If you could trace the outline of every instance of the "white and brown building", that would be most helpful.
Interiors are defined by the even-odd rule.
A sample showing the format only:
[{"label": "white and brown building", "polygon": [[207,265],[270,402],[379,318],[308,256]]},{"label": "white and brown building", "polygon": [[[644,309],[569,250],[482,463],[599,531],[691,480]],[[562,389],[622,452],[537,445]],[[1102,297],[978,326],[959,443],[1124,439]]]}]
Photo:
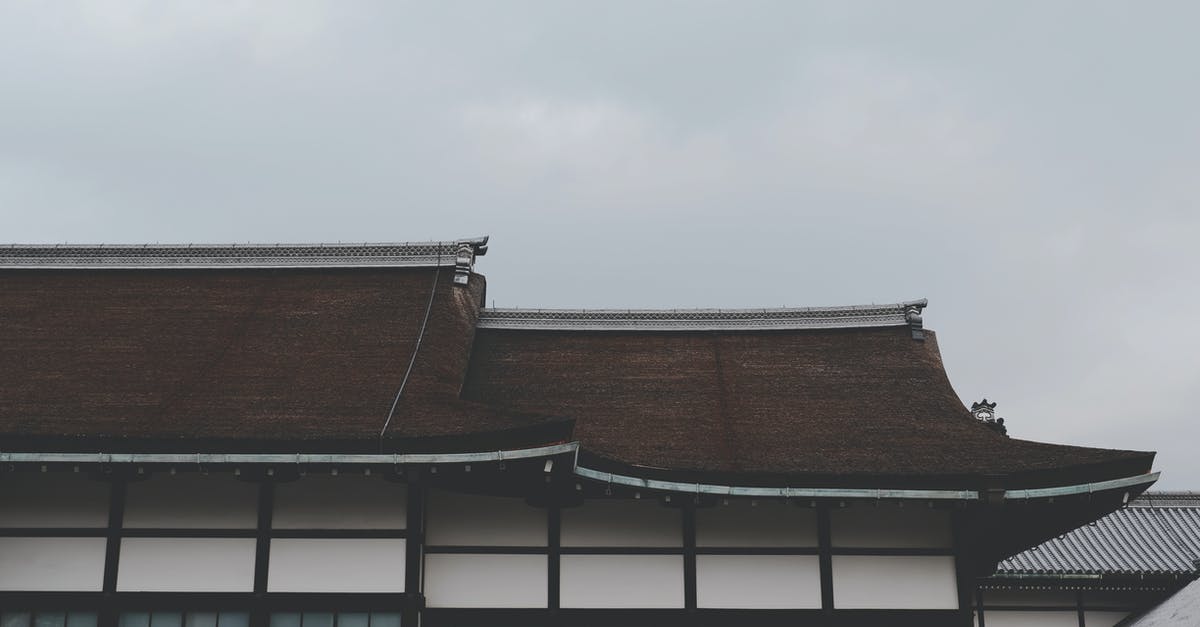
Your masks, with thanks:
[{"label": "white and brown building", "polygon": [[[732,310],[487,310],[484,278],[472,270],[486,239],[416,244],[252,246],[0,247],[0,610],[5,627],[324,627],[607,625],[971,625],[978,582],[1003,559],[1114,511],[1153,484],[1152,453],[1043,444],[1011,438],[967,411],[949,384],[933,332],[922,327],[924,301],[854,307]],[[981,595],[989,625],[991,593]]]}]

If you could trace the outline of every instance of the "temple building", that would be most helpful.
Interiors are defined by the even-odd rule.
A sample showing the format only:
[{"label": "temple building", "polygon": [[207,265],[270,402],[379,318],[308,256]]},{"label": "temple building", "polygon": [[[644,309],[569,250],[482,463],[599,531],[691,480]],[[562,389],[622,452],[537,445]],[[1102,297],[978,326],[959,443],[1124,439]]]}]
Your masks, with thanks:
[{"label": "temple building", "polygon": [[[202,246],[8,246],[0,254],[0,627],[298,627],[700,625],[943,626],[998,625],[1016,602],[985,580],[1013,556],[1120,509],[1154,483],[1153,453],[1037,443],[1008,436],[986,401],[969,411],[949,384],[934,332],[923,326],[924,301],[850,307],[714,310],[550,310],[485,308],[485,279],[473,269],[487,239],[432,243]],[[1074,605],[1081,625],[1088,607]]]}]

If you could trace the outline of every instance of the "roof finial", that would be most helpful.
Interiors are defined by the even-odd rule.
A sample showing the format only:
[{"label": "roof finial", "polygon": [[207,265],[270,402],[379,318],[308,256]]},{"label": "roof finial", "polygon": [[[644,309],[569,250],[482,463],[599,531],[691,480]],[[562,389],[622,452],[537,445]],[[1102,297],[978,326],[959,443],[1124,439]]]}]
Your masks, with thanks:
[{"label": "roof finial", "polygon": [[1002,435],[1007,435],[1007,431],[1004,419],[996,417],[995,410],[997,403],[993,402],[989,403],[985,397],[981,402],[974,402],[971,407],[971,411],[975,418],[981,421],[987,426]]},{"label": "roof finial", "polygon": [[475,257],[486,254],[488,237],[484,236],[480,238],[457,241],[454,283],[461,285],[467,284],[474,265]]},{"label": "roof finial", "polygon": [[913,340],[924,340],[922,312],[927,305],[927,301],[923,299],[921,300],[904,303],[905,307],[905,319],[909,324],[912,334]]}]

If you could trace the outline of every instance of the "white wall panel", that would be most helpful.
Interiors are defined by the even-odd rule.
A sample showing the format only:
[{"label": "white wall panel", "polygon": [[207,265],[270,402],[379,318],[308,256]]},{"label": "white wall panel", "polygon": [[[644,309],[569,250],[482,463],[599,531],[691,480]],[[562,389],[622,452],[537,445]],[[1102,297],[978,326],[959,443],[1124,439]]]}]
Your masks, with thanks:
[{"label": "white wall panel", "polygon": [[424,586],[427,605],[433,607],[485,608],[547,608],[547,584],[548,558],[544,555],[431,554],[426,556]]},{"label": "white wall panel", "polygon": [[118,591],[252,591],[256,541],[251,538],[122,538],[117,585]]},{"label": "white wall panel", "polygon": [[98,591],[102,589],[106,538],[41,538],[9,537],[0,539],[0,590],[15,591]]},{"label": "white wall panel", "polygon": [[431,490],[428,496],[426,531],[428,545],[506,546],[546,546],[548,542],[547,510],[526,505],[524,499],[470,495],[437,490]]},{"label": "white wall panel", "polygon": [[706,547],[720,546],[728,547],[817,547],[816,513],[814,509],[797,507],[793,504],[774,502],[759,502],[753,506],[747,501],[731,501],[729,505],[722,505],[697,509],[697,546]]},{"label": "white wall panel", "polygon": [[664,507],[655,500],[588,500],[581,506],[562,510],[561,546],[584,547],[620,546],[637,547],[682,547],[682,514],[679,508]]},{"label": "white wall panel", "polygon": [[405,539],[280,539],[272,539],[267,591],[277,592],[403,592],[405,579]]},{"label": "white wall panel", "polygon": [[697,560],[697,601],[700,608],[763,609],[821,608],[821,599],[819,557],[806,555],[698,555]]},{"label": "white wall panel", "polygon": [[127,489],[127,496],[123,525],[128,528],[255,528],[257,520],[257,499],[258,487],[256,483],[239,480],[230,473],[215,473],[207,475],[196,473],[154,474],[149,480],[129,482]]},{"label": "white wall panel", "polygon": [[45,473],[0,473],[0,527],[12,528],[17,527],[39,528],[48,527],[106,527],[110,485],[104,482],[92,480],[82,473],[49,472]]},{"label": "white wall panel", "polygon": [[884,548],[951,548],[953,544],[949,511],[916,506],[902,507],[887,503],[876,506],[866,505],[831,510],[831,543],[835,547]]},{"label": "white wall panel", "polygon": [[306,476],[297,481],[277,484],[275,492],[275,505],[272,524],[275,529],[402,529],[406,526],[406,486],[377,477],[343,473],[337,476],[323,474]]},{"label": "white wall panel", "polygon": [[1077,613],[1073,611],[998,611],[985,609],[984,616],[984,622],[987,627],[1079,627]]},{"label": "white wall panel", "polygon": [[1126,612],[1098,611],[1085,611],[1085,623],[1087,627],[1113,627],[1130,614]]},{"label": "white wall panel", "polygon": [[[954,558],[949,556],[854,556],[836,555],[831,558],[835,609],[957,609],[958,605]],[[990,615],[985,615],[986,623],[991,624]]]},{"label": "white wall panel", "polygon": [[684,603],[683,582],[683,556],[659,555],[562,555],[560,565],[560,605],[564,608],[682,608]]}]

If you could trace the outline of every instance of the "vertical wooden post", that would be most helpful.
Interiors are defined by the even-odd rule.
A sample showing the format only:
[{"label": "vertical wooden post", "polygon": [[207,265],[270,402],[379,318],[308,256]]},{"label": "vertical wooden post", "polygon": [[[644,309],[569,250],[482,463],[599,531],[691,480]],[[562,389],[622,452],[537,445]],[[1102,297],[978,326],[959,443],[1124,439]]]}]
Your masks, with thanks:
[{"label": "vertical wooden post", "polygon": [[696,539],[696,504],[690,499],[686,499],[682,508],[683,552],[684,602],[685,610],[696,610],[698,605],[697,592],[697,562]]},{"label": "vertical wooden post", "polygon": [[834,610],[834,599],[831,544],[831,518],[828,503],[818,503],[817,508],[818,553],[819,557],[822,610],[828,615]]},{"label": "vertical wooden post", "polygon": [[110,480],[109,508],[106,535],[106,547],[102,586],[104,598],[104,606],[99,618],[99,627],[117,627],[120,609],[115,606],[114,599],[119,571],[119,562],[121,550],[121,537],[127,492],[127,479],[114,472]]},{"label": "vertical wooden post", "polygon": [[557,503],[551,503],[547,508],[548,522],[548,558],[547,570],[548,574],[547,587],[547,596],[548,608],[552,611],[558,610],[560,606],[561,586],[561,506]]},{"label": "vertical wooden post", "polygon": [[405,571],[405,600],[402,616],[402,624],[408,626],[418,625],[421,611],[424,607],[423,586],[423,558],[425,539],[425,518],[426,492],[425,488],[410,481],[407,485],[406,495],[406,548]]},{"label": "vertical wooden post", "polygon": [[270,617],[262,602],[267,592],[271,544],[271,532],[273,524],[273,515],[275,491],[275,482],[265,476],[258,486],[255,563],[253,589],[255,597],[255,605],[251,615],[251,627],[268,627]]}]

